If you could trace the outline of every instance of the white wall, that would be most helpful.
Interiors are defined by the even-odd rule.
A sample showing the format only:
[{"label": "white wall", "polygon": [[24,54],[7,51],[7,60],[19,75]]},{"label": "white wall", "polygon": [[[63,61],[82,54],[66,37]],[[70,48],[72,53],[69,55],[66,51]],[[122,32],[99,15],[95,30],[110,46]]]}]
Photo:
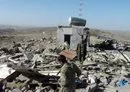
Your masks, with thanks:
[{"label": "white wall", "polygon": [[81,36],[79,35],[83,34],[83,27],[73,27],[69,28],[58,28],[57,31],[57,44],[58,46],[64,43],[64,35],[67,34],[71,35],[70,40],[70,49],[75,50],[76,50],[77,46],[77,45],[81,40]]}]

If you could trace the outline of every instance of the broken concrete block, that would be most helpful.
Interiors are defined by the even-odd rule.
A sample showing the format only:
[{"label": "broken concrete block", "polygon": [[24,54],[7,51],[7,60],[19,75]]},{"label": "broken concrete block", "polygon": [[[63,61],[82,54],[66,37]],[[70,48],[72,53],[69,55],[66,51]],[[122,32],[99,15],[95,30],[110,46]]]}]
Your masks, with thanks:
[{"label": "broken concrete block", "polygon": [[96,83],[96,78],[97,80],[96,76],[92,75],[88,75],[88,78],[89,84],[93,84]]},{"label": "broken concrete block", "polygon": [[22,92],[20,89],[16,88],[11,91],[13,92]]},{"label": "broken concrete block", "polygon": [[4,79],[10,75],[16,71],[12,69],[8,67],[7,68],[7,64],[3,64],[1,65],[0,66],[0,79]]},{"label": "broken concrete block", "polygon": [[32,57],[32,61],[38,61],[43,62],[43,58],[38,54],[35,54],[33,58]]},{"label": "broken concrete block", "polygon": [[107,78],[105,77],[100,77],[100,81],[105,85],[109,84],[108,83]]},{"label": "broken concrete block", "polygon": [[90,84],[92,85],[88,85],[86,89],[86,92],[97,92],[98,88],[97,84]]}]

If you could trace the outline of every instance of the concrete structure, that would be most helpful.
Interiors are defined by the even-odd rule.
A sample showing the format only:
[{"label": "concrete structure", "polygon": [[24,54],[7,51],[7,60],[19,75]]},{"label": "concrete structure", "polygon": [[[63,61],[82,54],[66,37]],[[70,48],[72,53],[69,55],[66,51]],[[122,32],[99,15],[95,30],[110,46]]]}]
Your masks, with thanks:
[{"label": "concrete structure", "polygon": [[58,46],[64,43],[65,42],[66,42],[70,45],[70,49],[75,50],[76,50],[77,46],[77,44],[81,42],[82,41],[81,36],[82,35],[84,34],[84,28],[86,27],[82,26],[60,26],[59,28],[58,26],[57,35],[57,44]]}]

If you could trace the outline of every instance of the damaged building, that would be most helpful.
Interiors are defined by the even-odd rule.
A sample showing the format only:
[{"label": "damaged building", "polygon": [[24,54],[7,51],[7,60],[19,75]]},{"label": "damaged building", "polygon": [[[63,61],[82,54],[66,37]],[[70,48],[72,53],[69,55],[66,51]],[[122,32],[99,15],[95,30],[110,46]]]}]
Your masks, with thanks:
[{"label": "damaged building", "polygon": [[86,20],[79,18],[74,17],[70,17],[69,22],[70,25],[68,26],[59,26],[57,32],[57,41],[58,45],[60,45],[64,43],[65,42],[67,42],[68,45],[69,43],[70,49],[75,50],[76,50],[77,46],[77,44],[79,44],[82,40],[82,35],[86,34],[85,33],[85,30],[84,29],[86,24]]}]

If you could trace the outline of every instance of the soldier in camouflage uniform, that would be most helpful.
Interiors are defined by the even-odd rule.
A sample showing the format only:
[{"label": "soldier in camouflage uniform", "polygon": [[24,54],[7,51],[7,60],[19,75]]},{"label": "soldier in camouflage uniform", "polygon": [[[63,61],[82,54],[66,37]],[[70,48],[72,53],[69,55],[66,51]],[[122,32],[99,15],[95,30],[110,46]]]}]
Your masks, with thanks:
[{"label": "soldier in camouflage uniform", "polygon": [[66,57],[62,55],[61,54],[58,58],[59,62],[60,61],[62,65],[62,67],[60,71],[60,78],[59,82],[61,87],[60,92],[75,92],[75,88],[76,86],[75,81],[75,77],[77,74],[78,78],[81,74],[81,70],[73,63],[71,63],[67,62]]}]

